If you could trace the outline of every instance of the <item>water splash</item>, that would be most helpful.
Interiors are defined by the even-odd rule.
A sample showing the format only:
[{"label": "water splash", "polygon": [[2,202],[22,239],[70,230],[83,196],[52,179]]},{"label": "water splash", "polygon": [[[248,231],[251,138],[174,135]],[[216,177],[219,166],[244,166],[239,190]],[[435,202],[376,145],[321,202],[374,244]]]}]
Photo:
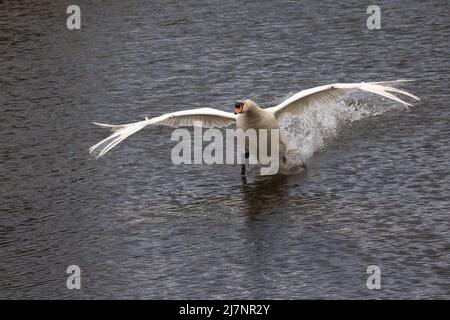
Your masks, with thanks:
[{"label": "water splash", "polygon": [[[280,163],[279,174],[295,174],[303,171],[307,159],[317,152],[324,151],[329,144],[339,139],[341,132],[356,122],[380,115],[392,109],[392,104],[386,103],[384,99],[378,99],[376,105],[371,103],[366,102],[371,100],[366,96],[362,99],[348,99],[328,104],[316,106],[307,110],[300,116],[293,116],[289,118],[284,118],[280,123],[281,133],[287,142],[286,163]],[[260,165],[247,164],[247,176],[258,176]],[[290,96],[282,98],[285,99]]]},{"label": "water splash", "polygon": [[347,100],[325,105],[318,106],[305,111],[300,117],[294,117],[285,119],[279,124],[288,144],[287,159],[286,169],[293,169],[304,164],[314,153],[324,150],[329,143],[339,138],[339,135],[343,128],[347,127],[353,123],[364,119],[382,114],[389,110],[381,105],[376,106],[363,103],[358,100]]}]

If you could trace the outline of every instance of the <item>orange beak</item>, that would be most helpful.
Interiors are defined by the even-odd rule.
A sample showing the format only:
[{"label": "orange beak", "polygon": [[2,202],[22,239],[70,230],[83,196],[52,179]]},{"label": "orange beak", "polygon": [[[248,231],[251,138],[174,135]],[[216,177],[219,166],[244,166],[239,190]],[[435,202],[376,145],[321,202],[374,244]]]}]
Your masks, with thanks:
[{"label": "orange beak", "polygon": [[243,105],[244,105],[243,103],[238,101],[238,102],[235,103],[234,114],[244,113],[243,112]]}]

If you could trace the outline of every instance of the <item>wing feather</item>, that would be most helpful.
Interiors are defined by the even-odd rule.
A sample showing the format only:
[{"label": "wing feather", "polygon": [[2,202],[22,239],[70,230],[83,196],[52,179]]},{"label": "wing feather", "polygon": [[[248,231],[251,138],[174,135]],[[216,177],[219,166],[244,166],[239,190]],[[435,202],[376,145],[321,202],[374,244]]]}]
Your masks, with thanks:
[{"label": "wing feather", "polygon": [[94,145],[89,149],[90,153],[95,153],[97,158],[102,156],[128,137],[149,125],[164,125],[176,128],[186,126],[193,126],[200,125],[206,128],[211,128],[216,127],[220,128],[229,126],[235,124],[236,116],[232,113],[210,108],[200,108],[183,111],[180,111],[167,114],[161,116],[132,123],[120,125],[113,125],[93,122],[97,125],[106,128],[110,128],[114,133],[98,143]]},{"label": "wing feather", "polygon": [[295,94],[278,105],[266,110],[273,112],[276,118],[279,119],[287,115],[297,115],[302,113],[308,108],[318,105],[322,105],[339,100],[341,98],[355,91],[360,90],[376,94],[385,97],[403,104],[408,111],[411,104],[401,99],[392,93],[402,94],[416,100],[420,100],[418,97],[408,92],[392,87],[393,84],[404,82],[410,80],[396,80],[394,81],[364,83],[339,83],[321,86],[301,91]]}]

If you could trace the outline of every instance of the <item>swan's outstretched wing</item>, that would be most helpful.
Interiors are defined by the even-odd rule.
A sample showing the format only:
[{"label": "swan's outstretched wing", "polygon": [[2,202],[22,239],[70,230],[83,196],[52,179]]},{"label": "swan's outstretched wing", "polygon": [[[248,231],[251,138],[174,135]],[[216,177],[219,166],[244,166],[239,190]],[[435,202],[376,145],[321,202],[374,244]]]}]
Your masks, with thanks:
[{"label": "swan's outstretched wing", "polygon": [[409,80],[396,80],[396,81],[361,83],[339,83],[321,86],[301,91],[295,94],[280,104],[274,107],[266,109],[274,113],[276,118],[279,119],[286,115],[298,115],[305,111],[308,107],[333,102],[354,91],[359,90],[377,94],[401,103],[409,110],[410,103],[404,101],[392,93],[401,94],[417,100],[421,100],[418,97],[405,91],[394,88],[392,84],[403,82]]},{"label": "swan's outstretched wing", "polygon": [[217,127],[220,128],[235,124],[236,116],[232,113],[210,108],[201,108],[175,112],[156,117],[133,123],[120,125],[112,125],[97,123],[94,122],[94,124],[112,129],[115,132],[105,139],[96,144],[89,149],[90,153],[95,153],[97,158],[102,156],[126,138],[139,131],[149,125],[165,125],[173,127],[192,126],[196,125],[201,122],[201,126],[207,128]]}]

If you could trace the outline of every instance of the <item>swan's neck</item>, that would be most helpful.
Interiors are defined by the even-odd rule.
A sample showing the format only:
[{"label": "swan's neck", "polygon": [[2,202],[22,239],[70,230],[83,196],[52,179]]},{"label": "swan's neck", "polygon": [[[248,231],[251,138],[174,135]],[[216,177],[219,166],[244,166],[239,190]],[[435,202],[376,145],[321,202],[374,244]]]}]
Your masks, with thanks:
[{"label": "swan's neck", "polygon": [[247,109],[245,113],[247,117],[251,118],[252,119],[257,119],[261,118],[262,114],[261,112],[262,110],[261,108],[255,105],[252,105]]}]

